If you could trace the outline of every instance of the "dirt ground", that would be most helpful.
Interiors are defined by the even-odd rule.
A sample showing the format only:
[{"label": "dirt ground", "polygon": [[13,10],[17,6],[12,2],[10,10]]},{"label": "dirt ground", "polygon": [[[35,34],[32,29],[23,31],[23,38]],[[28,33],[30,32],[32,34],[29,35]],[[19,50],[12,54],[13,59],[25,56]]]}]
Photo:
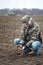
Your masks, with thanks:
[{"label": "dirt ground", "polygon": [[[22,16],[0,16],[0,65],[43,65],[43,43],[40,49],[40,56],[36,57],[36,56],[29,55],[24,57],[18,55],[17,52],[19,52],[16,48],[13,43],[13,40],[18,37],[20,37],[20,29],[22,22],[21,24],[20,20]],[[35,21],[38,21],[36,22],[40,25],[42,38],[43,40],[43,16],[32,16]]]}]

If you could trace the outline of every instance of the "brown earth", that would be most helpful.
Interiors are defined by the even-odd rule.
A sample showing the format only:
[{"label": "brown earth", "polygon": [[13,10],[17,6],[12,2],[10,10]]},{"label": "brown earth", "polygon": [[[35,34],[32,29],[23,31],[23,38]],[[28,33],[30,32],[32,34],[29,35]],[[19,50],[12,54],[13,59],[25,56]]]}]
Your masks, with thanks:
[{"label": "brown earth", "polygon": [[[21,55],[21,58],[18,54],[17,56],[17,52],[19,52],[14,45],[13,42],[14,39],[20,36],[20,27],[22,23],[21,24],[20,20],[22,16],[0,16],[0,65],[43,65],[43,43],[40,49],[40,56],[37,57],[28,55],[29,56],[23,57]],[[42,38],[43,40],[43,16],[33,16],[33,18],[36,22],[37,21],[38,24],[40,25]]]}]

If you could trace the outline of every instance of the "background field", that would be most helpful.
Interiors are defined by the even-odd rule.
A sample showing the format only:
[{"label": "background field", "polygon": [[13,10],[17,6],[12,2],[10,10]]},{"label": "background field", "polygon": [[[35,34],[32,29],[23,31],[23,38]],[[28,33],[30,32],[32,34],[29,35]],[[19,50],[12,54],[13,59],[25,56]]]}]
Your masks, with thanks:
[{"label": "background field", "polygon": [[[20,52],[18,51],[17,50],[15,46],[14,47],[13,41],[15,38],[20,37],[20,29],[22,22],[21,24],[20,20],[22,16],[0,16],[0,65],[43,65],[43,43],[41,49],[40,50],[40,54],[42,54],[38,57],[29,56],[22,58],[24,57],[19,57],[17,54],[17,52]],[[32,16],[35,21],[38,21],[36,22],[40,25],[42,38],[43,40],[43,16]]]}]

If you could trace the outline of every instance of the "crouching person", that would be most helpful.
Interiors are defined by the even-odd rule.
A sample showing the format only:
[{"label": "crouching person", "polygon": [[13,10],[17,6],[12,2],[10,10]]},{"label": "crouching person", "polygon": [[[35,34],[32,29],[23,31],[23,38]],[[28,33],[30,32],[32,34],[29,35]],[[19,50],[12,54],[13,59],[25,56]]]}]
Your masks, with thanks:
[{"label": "crouching person", "polygon": [[[21,37],[14,40],[14,43],[21,46],[23,50],[23,54],[24,54],[31,51],[32,48],[34,55],[37,55],[35,56],[39,55],[39,48],[41,47],[42,41],[40,29],[39,25],[34,21],[33,20],[29,15],[25,15],[25,16],[21,18],[21,23],[22,21],[23,25],[21,29]],[[22,42],[22,43],[21,44],[21,42]]]}]

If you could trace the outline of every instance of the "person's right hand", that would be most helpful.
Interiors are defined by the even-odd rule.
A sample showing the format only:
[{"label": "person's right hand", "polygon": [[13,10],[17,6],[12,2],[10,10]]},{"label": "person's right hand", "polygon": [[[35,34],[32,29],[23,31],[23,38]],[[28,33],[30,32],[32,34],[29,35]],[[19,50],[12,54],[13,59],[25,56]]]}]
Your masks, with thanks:
[{"label": "person's right hand", "polygon": [[18,50],[22,50],[22,45],[18,45],[17,48]]}]

